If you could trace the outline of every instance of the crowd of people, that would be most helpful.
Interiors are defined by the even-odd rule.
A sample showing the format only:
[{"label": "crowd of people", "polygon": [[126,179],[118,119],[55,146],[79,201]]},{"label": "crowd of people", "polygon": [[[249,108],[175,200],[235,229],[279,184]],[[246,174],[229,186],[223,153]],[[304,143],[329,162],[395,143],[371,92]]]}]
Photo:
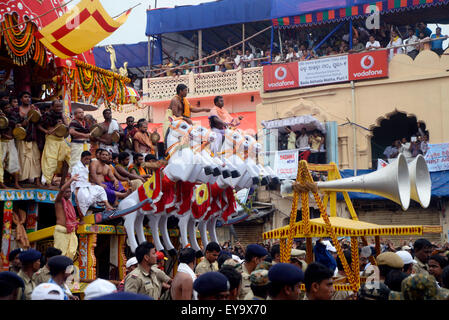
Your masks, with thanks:
[{"label": "crowd of people", "polygon": [[326,142],[325,140],[326,138],[324,133],[317,129],[307,132],[307,129],[303,127],[300,131],[294,131],[290,126],[286,126],[285,130],[287,134],[281,139],[281,143],[280,150],[289,150],[298,149],[299,155],[299,159],[308,161],[310,163],[318,164],[322,164],[326,163]]},{"label": "crowd of people", "polygon": [[429,132],[425,129],[425,125],[421,122],[419,125],[418,131],[416,134],[412,135],[410,139],[404,137],[400,140],[394,140],[391,145],[386,147],[383,153],[385,160],[391,159],[395,159],[401,152],[408,161],[420,155],[425,156],[429,148],[428,144],[429,138]]},{"label": "crowd of people", "polygon": [[[313,262],[306,263],[307,250],[303,239],[296,239],[291,249],[289,262],[281,262],[281,251],[279,243],[272,244],[249,244],[244,248],[238,243],[233,248],[228,241],[221,245],[211,241],[204,249],[204,255],[198,264],[197,253],[191,247],[181,249],[177,257],[179,263],[175,275],[171,276],[166,267],[167,257],[149,242],[141,243],[135,251],[135,255],[126,261],[126,277],[119,283],[99,278],[87,285],[81,297],[85,300],[142,300],[146,299],[161,300],[449,300],[449,244],[438,245],[423,238],[395,247],[391,241],[382,241],[377,255],[375,243],[365,246],[359,244],[358,255],[360,276],[364,279],[358,292],[335,290],[334,284],[341,283],[347,277],[343,263],[337,253],[337,249],[331,241],[321,238],[316,241],[313,247]],[[80,300],[80,295],[72,292],[77,281],[73,275],[78,271],[72,259],[66,256],[58,248],[48,247],[44,256],[35,249],[16,249],[9,254],[10,271],[0,272],[0,300]],[[352,266],[351,248],[347,239],[342,237],[338,242],[348,266]],[[303,283],[306,291],[300,291]]]},{"label": "crowd of people", "polygon": [[406,54],[414,59],[422,50],[429,49],[440,55],[444,53],[443,44],[447,37],[441,33],[442,29],[438,26],[434,34],[428,27],[426,23],[421,22],[415,25],[401,26],[395,26],[383,23],[379,29],[368,30],[361,24],[355,23],[352,32],[352,48],[350,48],[350,32],[342,28],[337,31],[316,49],[317,44],[325,37],[330,30],[323,28],[307,30],[303,29],[296,29],[286,30],[280,42],[274,41],[272,48],[270,43],[254,46],[250,41],[246,42],[247,48],[238,47],[219,54],[214,49],[206,56],[211,57],[203,62],[200,67],[197,56],[169,58],[168,62],[162,65],[156,65],[150,77],[159,77],[184,75],[191,72],[195,73],[214,72],[219,71],[223,72],[235,69],[261,66],[267,63],[278,63],[309,60],[341,54],[356,53],[384,48],[393,48],[388,51],[390,61],[395,54]]}]

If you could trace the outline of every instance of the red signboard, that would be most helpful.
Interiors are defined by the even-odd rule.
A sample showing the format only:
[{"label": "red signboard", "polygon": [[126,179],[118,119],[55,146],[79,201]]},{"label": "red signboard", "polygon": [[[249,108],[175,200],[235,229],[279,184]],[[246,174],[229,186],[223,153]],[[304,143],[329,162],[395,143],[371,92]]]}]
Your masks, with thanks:
[{"label": "red signboard", "polygon": [[298,62],[291,62],[291,63],[268,65],[264,66],[263,70],[264,84],[264,91],[270,91],[286,89],[297,88],[299,87],[299,73]]},{"label": "red signboard", "polygon": [[348,62],[349,70],[349,80],[357,80],[388,77],[388,67],[387,50],[381,50],[379,51],[373,51],[362,53],[355,54],[351,54],[348,56],[349,60]]}]

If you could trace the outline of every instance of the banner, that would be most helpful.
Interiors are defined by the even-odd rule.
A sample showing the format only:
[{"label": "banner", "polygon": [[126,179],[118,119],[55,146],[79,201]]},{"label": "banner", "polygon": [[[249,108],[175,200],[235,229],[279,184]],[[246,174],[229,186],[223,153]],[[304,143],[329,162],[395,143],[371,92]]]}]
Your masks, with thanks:
[{"label": "banner", "polygon": [[297,174],[298,162],[298,149],[294,149],[292,150],[275,151],[277,152],[275,153],[274,170],[278,178],[282,179],[296,179]]},{"label": "banner", "polygon": [[440,144],[429,144],[428,146],[429,148],[426,154],[424,156],[430,173],[431,172],[449,170],[449,143],[444,143]]},{"label": "banner", "polygon": [[299,87],[298,80],[298,62],[291,62],[293,63],[277,64],[264,66],[263,70],[264,82],[264,90],[267,91],[295,88]]},{"label": "banner", "polygon": [[378,170],[385,167],[389,164],[388,162],[382,159],[378,158],[377,166],[377,170]]},{"label": "banner", "polygon": [[295,62],[281,64],[267,65],[263,67],[264,87],[264,91],[272,91],[327,84],[351,81],[356,80],[373,79],[377,78],[388,77],[388,58],[386,50],[379,50],[360,53]]},{"label": "banner", "polygon": [[364,53],[354,54],[348,55],[349,61],[349,81],[366,79],[387,77],[388,73],[387,50],[382,50],[380,51],[372,51]]},{"label": "banner", "polygon": [[348,81],[348,55],[340,56],[333,57],[299,62],[299,86],[307,86],[320,85],[332,83]]}]

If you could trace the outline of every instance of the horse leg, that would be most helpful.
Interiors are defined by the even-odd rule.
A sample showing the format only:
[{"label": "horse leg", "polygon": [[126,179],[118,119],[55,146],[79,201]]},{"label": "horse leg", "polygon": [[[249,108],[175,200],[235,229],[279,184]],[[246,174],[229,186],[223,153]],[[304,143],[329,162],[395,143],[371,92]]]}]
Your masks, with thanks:
[{"label": "horse leg", "polygon": [[212,242],[220,243],[218,241],[218,238],[216,232],[216,223],[218,219],[218,217],[211,217],[208,222],[207,225],[207,230],[208,230],[211,241]]},{"label": "horse leg", "polygon": [[209,242],[207,234],[207,221],[202,220],[202,221],[199,222],[198,227],[200,234],[202,242],[203,247],[206,248],[206,247]]},{"label": "horse leg", "polygon": [[184,248],[189,244],[187,236],[187,227],[189,219],[190,214],[188,211],[181,216],[179,218],[178,224],[180,231],[180,236],[181,248]]},{"label": "horse leg", "polygon": [[161,216],[161,214],[152,214],[148,216],[149,218],[149,224],[152,234],[153,242],[156,248],[156,250],[160,251],[164,250],[164,248],[160,240],[159,233],[159,223]]},{"label": "horse leg", "polygon": [[128,240],[128,244],[130,247],[132,252],[134,253],[138,245],[135,236],[134,232],[135,232],[135,222],[137,214],[137,212],[133,212],[123,217],[125,221],[124,222],[124,226],[127,234]]},{"label": "horse leg", "polygon": [[192,249],[194,249],[197,253],[197,251],[201,251],[201,249],[198,244],[196,237],[196,229],[195,225],[196,223],[195,219],[191,216],[188,222],[187,228],[188,230],[188,235],[189,239]]},{"label": "horse leg", "polygon": [[167,225],[167,223],[169,215],[164,212],[160,214],[159,227],[164,245],[165,248],[171,256],[176,255],[176,250],[173,245],[169,236]]},{"label": "horse leg", "polygon": [[134,225],[137,238],[139,243],[142,243],[146,241],[146,239],[144,233],[143,223],[144,217],[145,216],[143,211],[139,210],[137,210],[137,217],[136,217]]}]

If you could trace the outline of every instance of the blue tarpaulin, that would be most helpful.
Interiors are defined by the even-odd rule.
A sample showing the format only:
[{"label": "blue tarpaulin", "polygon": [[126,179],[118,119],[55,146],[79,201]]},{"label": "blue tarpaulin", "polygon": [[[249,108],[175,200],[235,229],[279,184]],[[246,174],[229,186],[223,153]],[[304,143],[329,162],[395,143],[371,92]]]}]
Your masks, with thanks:
[{"label": "blue tarpaulin", "polygon": [[[431,172],[430,174],[432,183],[432,187],[431,196],[439,198],[440,197],[449,197],[449,171],[440,171],[436,172]],[[372,194],[367,193],[349,192],[350,199],[367,200],[385,200],[385,198]],[[353,170],[343,170],[339,172],[343,178],[351,177],[355,174]],[[367,174],[373,172],[373,170],[357,170],[357,176]],[[337,193],[339,201],[344,199],[341,193]]]},{"label": "blue tarpaulin", "polygon": [[299,15],[316,11],[344,8],[350,6],[357,4],[373,3],[373,0],[271,0],[271,6],[272,18],[277,18],[289,16]]},{"label": "blue tarpaulin", "polygon": [[146,36],[153,35],[193,30],[198,30],[228,25],[267,20],[271,19],[271,0],[222,0],[191,6],[181,6],[173,8],[166,8],[147,10],[147,21]]},{"label": "blue tarpaulin", "polygon": [[[148,42],[140,42],[136,44],[123,44],[113,45],[116,55],[116,68],[122,67],[125,61],[128,62],[128,68],[136,68],[148,66]],[[96,66],[105,69],[111,69],[110,54],[106,50],[106,46],[93,47]],[[162,53],[160,41],[155,41],[153,45],[152,54],[152,65],[161,64],[161,59]]]}]

